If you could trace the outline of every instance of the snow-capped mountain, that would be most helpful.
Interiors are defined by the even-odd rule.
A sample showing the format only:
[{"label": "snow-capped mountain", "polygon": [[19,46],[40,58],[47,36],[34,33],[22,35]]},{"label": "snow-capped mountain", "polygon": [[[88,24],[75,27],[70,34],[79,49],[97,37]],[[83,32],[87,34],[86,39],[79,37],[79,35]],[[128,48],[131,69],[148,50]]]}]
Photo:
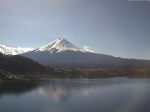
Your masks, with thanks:
[{"label": "snow-capped mountain", "polygon": [[21,54],[21,55],[31,59],[38,62],[39,63],[43,65],[54,67],[76,67],[78,68],[83,67],[87,67],[90,65],[95,66],[100,63],[102,64],[105,63],[110,63],[112,62],[108,60],[110,59],[114,59],[114,57],[106,55],[100,54],[99,54],[92,52],[86,45],[84,48],[80,48],[74,45],[70,42],[65,39],[56,39],[55,41],[51,42],[48,44],[34,50],[26,53]]},{"label": "snow-capped mountain", "polygon": [[18,47],[16,48],[8,47],[5,45],[0,45],[0,53],[7,55],[16,55],[20,54],[31,51],[32,50],[34,49],[31,48],[24,48]]},{"label": "snow-capped mountain", "polygon": [[109,56],[111,55],[100,54],[89,51],[89,49],[86,45],[84,48],[80,48],[74,45],[65,39],[56,39],[56,40],[42,47],[41,47],[29,52],[21,54],[21,55],[31,59],[43,65],[56,68],[69,68],[73,69],[84,68],[102,68],[100,69],[107,68],[111,69],[116,68],[125,68],[136,69],[134,68],[140,69],[144,67],[150,67],[150,61],[143,60],[127,59],[117,57]]},{"label": "snow-capped mountain", "polygon": [[38,51],[42,52],[43,51],[51,53],[56,53],[68,50],[73,51],[89,52],[90,52],[90,50],[82,48],[77,47],[70,42],[65,39],[61,38],[59,39],[57,39],[44,46],[39,48],[35,50],[35,51],[39,52]]}]

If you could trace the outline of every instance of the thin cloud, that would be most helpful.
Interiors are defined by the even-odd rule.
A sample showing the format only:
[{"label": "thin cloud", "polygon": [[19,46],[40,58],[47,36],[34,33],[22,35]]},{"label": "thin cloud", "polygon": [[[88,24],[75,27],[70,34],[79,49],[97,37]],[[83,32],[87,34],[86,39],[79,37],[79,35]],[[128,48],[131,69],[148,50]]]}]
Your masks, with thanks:
[{"label": "thin cloud", "polygon": [[85,45],[84,44],[83,49],[89,52],[95,52],[91,50],[89,46]]}]

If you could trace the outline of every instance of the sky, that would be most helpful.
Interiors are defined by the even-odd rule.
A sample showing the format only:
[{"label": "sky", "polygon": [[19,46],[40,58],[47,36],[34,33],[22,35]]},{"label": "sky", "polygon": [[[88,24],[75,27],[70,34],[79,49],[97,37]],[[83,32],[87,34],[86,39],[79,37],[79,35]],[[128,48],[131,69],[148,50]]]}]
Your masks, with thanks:
[{"label": "sky", "polygon": [[79,47],[86,46],[92,50],[99,53],[112,55],[117,57],[134,58],[146,59],[150,59],[150,0],[144,0],[140,1],[136,0],[0,0],[0,44],[4,44],[8,46],[15,47],[26,47],[37,48],[46,44],[58,38],[64,38],[70,41]]}]

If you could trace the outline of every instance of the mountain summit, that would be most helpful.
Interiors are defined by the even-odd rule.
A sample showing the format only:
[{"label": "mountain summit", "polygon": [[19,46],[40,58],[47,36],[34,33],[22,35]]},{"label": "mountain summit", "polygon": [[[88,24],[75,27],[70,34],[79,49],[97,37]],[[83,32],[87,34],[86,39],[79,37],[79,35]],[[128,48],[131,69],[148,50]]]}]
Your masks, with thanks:
[{"label": "mountain summit", "polygon": [[65,39],[61,38],[60,38],[58,39],[57,39],[53,41],[48,44],[37,49],[34,51],[38,51],[43,52],[44,51],[52,53],[56,53],[68,50],[75,51],[88,52],[88,51],[82,48],[79,48],[74,45],[70,42]]}]

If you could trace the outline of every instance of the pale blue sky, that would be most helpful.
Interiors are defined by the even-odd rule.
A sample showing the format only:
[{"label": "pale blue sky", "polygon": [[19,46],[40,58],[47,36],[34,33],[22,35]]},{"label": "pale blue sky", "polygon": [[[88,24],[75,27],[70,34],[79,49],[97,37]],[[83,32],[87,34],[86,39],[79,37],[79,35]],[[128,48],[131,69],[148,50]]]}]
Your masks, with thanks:
[{"label": "pale blue sky", "polygon": [[115,56],[122,57],[137,58],[150,59],[150,2],[130,2],[127,0],[0,0],[0,44],[4,44],[13,47],[18,47],[16,46],[25,47],[29,47],[36,48],[56,39],[57,38],[64,38],[79,46],[87,45],[93,50],[100,53],[109,54]]}]

